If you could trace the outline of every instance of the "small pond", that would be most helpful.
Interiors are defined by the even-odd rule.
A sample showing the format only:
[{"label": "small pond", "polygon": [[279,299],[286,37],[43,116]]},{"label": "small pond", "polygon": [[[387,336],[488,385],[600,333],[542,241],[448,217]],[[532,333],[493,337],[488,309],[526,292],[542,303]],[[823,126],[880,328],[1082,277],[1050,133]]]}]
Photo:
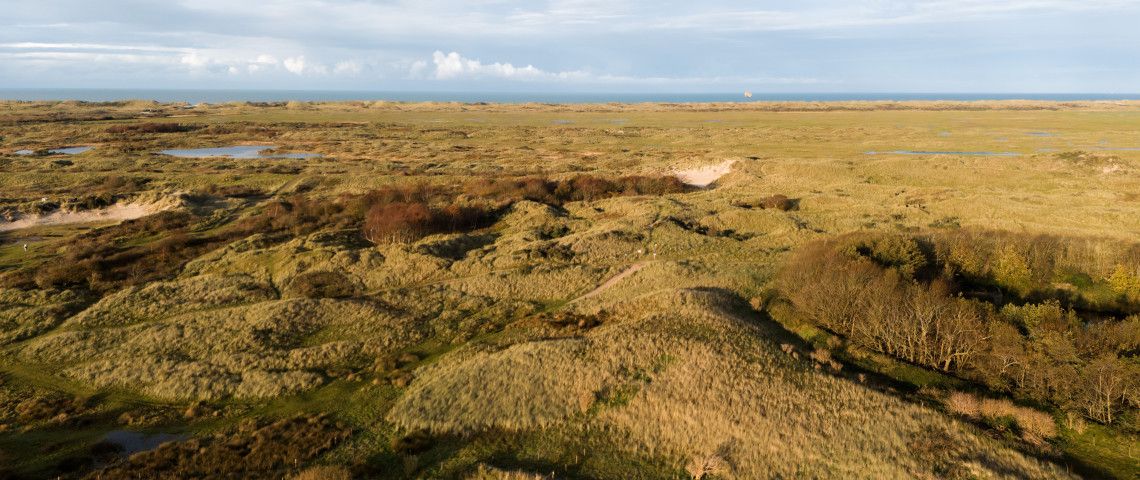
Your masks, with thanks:
[{"label": "small pond", "polygon": [[160,445],[167,442],[187,440],[190,436],[183,434],[159,433],[146,433],[124,430],[115,430],[106,434],[103,438],[104,441],[117,445],[123,449],[123,453],[127,455],[139,452],[152,450],[156,448]]},{"label": "small pond", "polygon": [[175,149],[163,150],[159,153],[182,158],[238,158],[243,159],[266,158],[288,158],[293,159],[316,158],[321,157],[321,154],[311,153],[262,153],[268,150],[273,150],[276,146],[250,145],[240,146],[188,149]]}]

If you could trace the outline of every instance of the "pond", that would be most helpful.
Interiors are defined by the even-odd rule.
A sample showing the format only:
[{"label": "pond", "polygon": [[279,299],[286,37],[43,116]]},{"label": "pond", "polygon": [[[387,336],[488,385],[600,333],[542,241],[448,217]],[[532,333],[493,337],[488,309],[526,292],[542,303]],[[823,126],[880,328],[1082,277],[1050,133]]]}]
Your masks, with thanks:
[{"label": "pond", "polygon": [[103,438],[103,440],[116,445],[122,448],[125,455],[129,455],[134,453],[152,450],[164,443],[175,441],[180,441],[188,439],[189,435],[182,434],[160,433],[147,433],[123,430],[115,430],[106,434]]},{"label": "pond", "polygon": [[[64,147],[48,150],[48,154],[58,154],[75,155],[83,153],[92,149],[94,147],[86,146],[79,146],[75,147]],[[15,152],[18,155],[33,155],[36,151],[27,149],[23,149]]]},{"label": "pond", "polygon": [[217,158],[221,157],[228,158],[250,159],[259,158],[287,158],[291,159],[320,158],[322,154],[310,153],[262,153],[268,150],[276,149],[276,146],[253,145],[239,145],[237,146],[189,149],[175,149],[161,150],[161,154],[184,158]]},{"label": "pond", "polygon": [[874,151],[863,152],[867,155],[880,155],[885,154],[908,155],[949,155],[972,156],[1000,156],[1004,157],[1019,156],[1023,154],[1012,152],[978,151],[922,151],[900,150],[882,152]]}]

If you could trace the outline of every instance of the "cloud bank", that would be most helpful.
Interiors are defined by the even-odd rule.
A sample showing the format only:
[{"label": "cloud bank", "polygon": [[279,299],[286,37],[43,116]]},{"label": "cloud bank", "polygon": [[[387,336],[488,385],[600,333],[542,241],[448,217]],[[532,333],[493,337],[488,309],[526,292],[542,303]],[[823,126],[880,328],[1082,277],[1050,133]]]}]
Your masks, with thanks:
[{"label": "cloud bank", "polygon": [[1140,65],[1130,61],[1140,40],[1140,2],[1133,0],[861,0],[665,2],[644,0],[503,0],[472,2],[453,0],[267,0],[257,3],[222,0],[143,2],[136,0],[47,0],[9,4],[0,18],[0,86],[142,86],[197,87],[407,89],[577,89],[646,88],[717,91],[743,89],[881,91],[1110,91],[1125,91],[1140,85]]}]

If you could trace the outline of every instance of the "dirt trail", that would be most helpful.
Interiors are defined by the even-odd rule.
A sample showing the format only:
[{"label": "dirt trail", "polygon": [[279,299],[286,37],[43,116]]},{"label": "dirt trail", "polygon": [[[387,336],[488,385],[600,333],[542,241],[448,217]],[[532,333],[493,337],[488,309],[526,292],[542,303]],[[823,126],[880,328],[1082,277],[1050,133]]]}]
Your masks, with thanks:
[{"label": "dirt trail", "polygon": [[117,204],[101,209],[67,212],[59,211],[46,215],[39,215],[22,218],[12,222],[0,222],[0,232],[17,230],[37,226],[43,226],[98,222],[118,222],[140,218],[167,209],[169,205],[154,203],[143,204],[139,203],[128,203],[124,204]]},{"label": "dirt trail", "polygon": [[648,262],[639,262],[632,265],[617,275],[615,275],[593,290],[583,295],[572,300],[570,303],[572,303],[598,295],[609,289],[625,278],[635,273],[647,265]]},{"label": "dirt trail", "polygon": [[728,160],[717,165],[712,165],[688,169],[676,170],[674,173],[681,181],[689,185],[700,187],[706,187],[714,182],[724,175],[730,172],[737,160]]}]

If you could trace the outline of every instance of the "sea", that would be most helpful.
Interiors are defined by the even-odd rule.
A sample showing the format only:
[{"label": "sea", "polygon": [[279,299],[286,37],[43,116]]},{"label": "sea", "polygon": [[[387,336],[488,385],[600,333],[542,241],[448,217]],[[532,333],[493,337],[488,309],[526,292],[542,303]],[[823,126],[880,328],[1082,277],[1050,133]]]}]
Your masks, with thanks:
[{"label": "sea", "polygon": [[323,101],[365,101],[493,103],[538,103],[559,104],[582,103],[646,103],[757,102],[801,101],[904,101],[927,100],[966,101],[997,100],[1102,101],[1140,100],[1140,94],[1094,93],[772,93],[754,92],[750,98],[745,97],[744,92],[700,93],[583,93],[386,91],[312,90],[121,89],[32,89],[0,88],[0,100],[76,100],[94,102],[129,100],[153,100],[161,102],[211,103],[240,102]]}]

